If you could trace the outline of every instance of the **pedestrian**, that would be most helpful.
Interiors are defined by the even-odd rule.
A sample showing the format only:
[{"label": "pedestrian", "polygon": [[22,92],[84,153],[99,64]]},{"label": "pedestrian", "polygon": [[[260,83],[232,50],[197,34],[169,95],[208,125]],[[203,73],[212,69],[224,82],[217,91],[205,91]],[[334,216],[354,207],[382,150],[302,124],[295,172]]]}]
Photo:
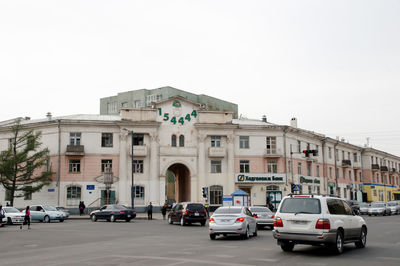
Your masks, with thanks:
[{"label": "pedestrian", "polygon": [[147,207],[148,220],[152,220],[152,216],[153,208],[151,201]]},{"label": "pedestrian", "polygon": [[3,225],[3,218],[5,218],[5,213],[3,209],[2,210],[2,205],[0,205],[0,227],[4,226]]},{"label": "pedestrian", "polygon": [[83,215],[85,207],[86,207],[83,201],[80,201],[79,207],[80,215],[81,217]]},{"label": "pedestrian", "polygon": [[209,218],[209,205],[210,204],[206,203],[205,202],[204,207],[206,211],[207,218]]},{"label": "pedestrian", "polygon": [[28,229],[32,229],[30,227],[30,210],[29,206],[27,206],[25,211],[25,215],[23,224],[21,226],[20,224],[20,229],[24,228],[23,227],[23,225],[28,225]]},{"label": "pedestrian", "polygon": [[9,207],[10,205],[9,201],[8,203],[7,201],[6,206]]},{"label": "pedestrian", "polygon": [[166,218],[167,207],[167,205],[168,207],[167,202],[165,202],[163,206],[161,211],[162,211],[163,220],[167,219]]}]

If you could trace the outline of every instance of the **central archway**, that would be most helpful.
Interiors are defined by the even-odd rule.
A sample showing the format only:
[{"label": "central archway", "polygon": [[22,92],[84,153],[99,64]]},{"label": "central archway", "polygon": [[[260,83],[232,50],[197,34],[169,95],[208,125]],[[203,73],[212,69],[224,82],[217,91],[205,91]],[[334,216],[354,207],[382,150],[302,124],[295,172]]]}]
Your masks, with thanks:
[{"label": "central archway", "polygon": [[166,175],[166,186],[165,188],[166,200],[168,203],[177,202],[181,202],[190,201],[191,197],[190,184],[190,170],[185,165],[180,163],[172,164],[167,170]]}]

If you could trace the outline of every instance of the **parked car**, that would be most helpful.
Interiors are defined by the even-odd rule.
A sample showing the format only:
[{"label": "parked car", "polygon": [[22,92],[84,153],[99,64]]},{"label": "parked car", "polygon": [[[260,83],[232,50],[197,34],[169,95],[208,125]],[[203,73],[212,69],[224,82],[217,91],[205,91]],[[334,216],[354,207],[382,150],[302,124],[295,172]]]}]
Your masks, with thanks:
[{"label": "parked car", "polygon": [[125,206],[121,205],[112,204],[110,205],[106,205],[102,206],[99,210],[91,211],[90,216],[92,221],[95,222],[99,219],[104,219],[110,222],[114,222],[117,220],[124,220],[127,222],[129,222],[136,217],[136,211]]},{"label": "parked car", "polygon": [[366,246],[367,226],[365,220],[360,216],[354,214],[351,208],[345,200],[339,198],[315,195],[293,195],[284,197],[275,215],[273,235],[277,240],[277,244],[281,246],[282,250],[287,252],[292,251],[296,244],[320,245],[324,245],[331,248],[335,253],[339,254],[343,252],[343,245],[349,243],[355,243],[356,247],[361,248]]},{"label": "parked car", "polygon": [[383,202],[372,202],[370,207],[369,210],[368,214],[369,216],[373,215],[377,216],[378,215],[383,215],[381,216],[387,215],[391,215],[391,210],[388,206],[387,203]]},{"label": "parked car", "polygon": [[258,229],[268,226],[271,228],[273,228],[274,216],[274,214],[269,208],[265,207],[249,207],[249,209],[253,215],[256,219],[256,221]]},{"label": "parked car", "polygon": [[23,223],[25,215],[24,213],[13,207],[3,207],[3,209],[5,213],[5,217],[3,220],[3,222],[8,223],[6,224],[11,225],[17,223]]},{"label": "parked car", "polygon": [[30,216],[31,221],[38,221],[45,222],[49,223],[52,220],[57,220],[62,223],[65,219],[65,214],[62,212],[57,210],[54,206],[46,205],[32,205],[34,206],[30,206]]},{"label": "parked car", "polygon": [[211,240],[216,239],[216,236],[221,235],[225,236],[228,235],[240,235],[244,239],[250,238],[250,235],[257,236],[257,224],[256,220],[251,212],[247,207],[235,206],[223,206],[215,210],[214,214],[210,217],[209,222],[209,235]]},{"label": "parked car", "polygon": [[360,214],[368,214],[370,206],[370,204],[368,203],[363,202],[363,203],[358,204],[360,205]]},{"label": "parked car", "polygon": [[63,212],[64,214],[65,212],[65,219],[68,219],[70,214],[70,211],[64,207],[58,206],[54,207],[58,210]]},{"label": "parked car", "polygon": [[396,201],[391,201],[387,203],[389,208],[390,208],[391,212],[391,214],[400,214],[400,202]]},{"label": "parked car", "polygon": [[354,200],[347,200],[347,202],[352,209],[354,213],[358,215],[360,212],[360,206],[358,201]]},{"label": "parked car", "polygon": [[171,210],[168,214],[168,220],[169,224],[173,224],[175,222],[179,222],[181,226],[194,223],[200,223],[203,227],[206,223],[207,217],[207,213],[205,208],[203,204],[199,203],[185,202],[177,203]]}]

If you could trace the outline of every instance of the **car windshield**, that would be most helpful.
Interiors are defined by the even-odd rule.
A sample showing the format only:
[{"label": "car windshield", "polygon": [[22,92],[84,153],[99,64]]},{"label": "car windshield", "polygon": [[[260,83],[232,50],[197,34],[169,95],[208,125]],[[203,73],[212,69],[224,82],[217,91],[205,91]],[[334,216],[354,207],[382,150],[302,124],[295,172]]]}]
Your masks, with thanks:
[{"label": "car windshield", "polygon": [[52,206],[46,206],[48,205],[44,206],[43,205],[43,209],[47,211],[57,211],[57,209],[56,208]]},{"label": "car windshield", "polygon": [[122,205],[121,205],[113,205],[113,209],[122,210],[128,209],[124,206]]},{"label": "car windshield", "polygon": [[204,206],[201,204],[188,204],[187,207],[188,210],[197,211],[204,211]]},{"label": "car windshield", "polygon": [[7,213],[19,213],[21,212],[17,209],[12,207],[8,208],[4,208],[4,211]]},{"label": "car windshield", "polygon": [[218,214],[240,214],[241,212],[241,208],[233,208],[225,207],[221,207],[219,208],[213,213]]},{"label": "car windshield", "polygon": [[381,203],[372,203],[371,206],[373,207],[377,207],[381,208],[385,207],[385,204]]},{"label": "car windshield", "polygon": [[271,213],[270,209],[269,209],[266,207],[253,207],[249,209],[251,210],[249,211],[254,212],[264,212]]},{"label": "car windshield", "polygon": [[293,213],[298,214],[296,213],[313,214],[320,214],[321,212],[320,200],[319,199],[309,198],[287,198],[281,203],[280,212],[283,213]]},{"label": "car windshield", "polygon": [[388,205],[391,206],[397,206],[397,203],[393,202],[389,202]]}]

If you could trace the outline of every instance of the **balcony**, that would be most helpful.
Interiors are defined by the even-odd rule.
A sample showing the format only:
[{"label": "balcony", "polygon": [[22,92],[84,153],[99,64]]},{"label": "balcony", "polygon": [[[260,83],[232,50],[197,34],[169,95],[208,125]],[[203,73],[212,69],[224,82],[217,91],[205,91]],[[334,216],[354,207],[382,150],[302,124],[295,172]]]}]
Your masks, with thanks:
[{"label": "balcony", "polygon": [[361,169],[361,163],[359,162],[354,162],[353,164],[353,168],[356,169]]},{"label": "balcony", "polygon": [[226,149],[223,147],[209,147],[208,153],[209,157],[225,157],[226,153]]},{"label": "balcony", "polygon": [[384,172],[388,172],[388,167],[386,166],[381,166],[380,169],[380,171]]},{"label": "balcony", "polygon": [[342,160],[342,167],[351,167],[351,160]]},{"label": "balcony", "polygon": [[372,170],[379,171],[380,170],[380,166],[377,164],[372,164],[371,167]]},{"label": "balcony", "polygon": [[83,156],[84,154],[84,145],[67,145],[66,154],[66,155],[79,156]]},{"label": "balcony", "polygon": [[268,149],[264,149],[264,158],[275,158],[282,157],[281,152],[280,150],[274,150]]},{"label": "balcony", "polygon": [[146,145],[134,145],[133,148],[133,153],[134,157],[138,156],[139,157],[146,157],[148,154],[148,149]]}]

